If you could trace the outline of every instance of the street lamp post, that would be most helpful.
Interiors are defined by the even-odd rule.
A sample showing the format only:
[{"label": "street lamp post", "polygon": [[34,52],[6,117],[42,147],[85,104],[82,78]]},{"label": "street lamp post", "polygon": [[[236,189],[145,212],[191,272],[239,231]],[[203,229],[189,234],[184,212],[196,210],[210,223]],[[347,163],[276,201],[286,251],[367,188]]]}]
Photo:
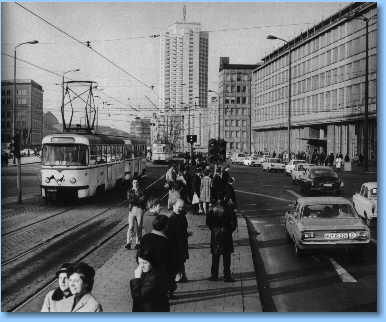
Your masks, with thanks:
[{"label": "street lamp post", "polygon": [[79,69],[75,69],[67,71],[62,74],[62,103],[61,108],[62,120],[63,132],[64,130],[65,125],[64,114],[64,75],[71,72],[76,72],[81,70]]},{"label": "street lamp post", "polygon": [[[13,113],[12,132],[14,139],[18,134],[16,128],[16,55],[17,57],[16,52],[17,47],[18,47],[25,44],[36,44],[38,43],[37,39],[32,41],[24,42],[17,45],[14,49],[14,74],[13,95]],[[18,203],[21,204],[22,202],[21,178],[21,163],[20,156],[17,156],[17,179]],[[15,165],[15,152],[14,154],[14,158],[13,162]],[[18,141],[20,144],[20,137]]]},{"label": "street lamp post", "polygon": [[287,41],[283,39],[272,35],[269,35],[265,38],[272,40],[280,40],[284,42],[288,45],[288,53],[289,59],[288,57],[289,62],[288,66],[288,161],[290,160],[291,150],[291,132],[290,134],[291,126],[291,76],[291,47],[288,41]]}]

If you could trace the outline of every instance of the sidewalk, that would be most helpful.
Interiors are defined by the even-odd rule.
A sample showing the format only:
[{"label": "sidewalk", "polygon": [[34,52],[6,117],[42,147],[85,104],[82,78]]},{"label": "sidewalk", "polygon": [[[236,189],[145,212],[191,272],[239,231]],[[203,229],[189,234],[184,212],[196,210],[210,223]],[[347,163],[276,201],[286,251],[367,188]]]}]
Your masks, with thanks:
[{"label": "sidewalk", "polygon": [[[231,269],[236,282],[232,283],[224,283],[222,279],[222,260],[220,264],[219,281],[215,282],[209,281],[211,261],[210,246],[210,232],[205,223],[205,216],[193,216],[188,212],[189,229],[193,232],[193,236],[189,238],[189,250],[190,258],[186,263],[186,270],[189,281],[188,283],[177,283],[178,287],[175,293],[178,299],[170,301],[171,307],[171,312],[262,312],[249,239],[246,222],[242,216],[238,214],[238,229],[233,233],[235,251],[232,255],[232,264]],[[93,292],[94,296],[101,302],[105,312],[131,312],[132,304],[129,282],[134,276],[134,270],[137,266],[135,262],[135,250],[126,250],[123,245],[101,268],[97,270]]]},{"label": "sidewalk", "polygon": [[[28,157],[21,157],[21,163],[22,165],[27,164],[36,163],[40,163],[41,161],[41,157],[35,156],[32,156]],[[17,164],[13,164],[13,159],[9,159],[8,167],[13,166],[17,166]]]}]

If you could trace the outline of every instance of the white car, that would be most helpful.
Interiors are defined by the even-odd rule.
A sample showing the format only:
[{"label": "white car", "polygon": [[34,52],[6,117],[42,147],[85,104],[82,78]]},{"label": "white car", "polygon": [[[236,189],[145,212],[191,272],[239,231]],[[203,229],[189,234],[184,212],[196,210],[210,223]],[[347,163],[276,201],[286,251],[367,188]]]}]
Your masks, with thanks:
[{"label": "white car", "polygon": [[28,156],[28,152],[30,156],[33,156],[34,154],[34,150],[26,148],[26,149],[21,150],[20,153],[22,157]]},{"label": "white car", "polygon": [[377,182],[369,182],[362,184],[361,191],[354,194],[352,199],[353,201],[354,207],[360,216],[365,220],[367,225],[369,226],[377,221]]},{"label": "white car", "polygon": [[299,163],[297,164],[296,164],[294,169],[291,173],[291,175],[293,183],[297,183],[301,181],[304,174],[306,170],[307,169],[313,166],[314,166],[314,164],[304,163]]},{"label": "white car", "polygon": [[290,176],[292,171],[294,170],[296,164],[301,163],[306,163],[306,160],[294,160],[292,159],[289,163],[285,165],[285,171],[286,175],[289,175]]},{"label": "white car", "polygon": [[284,172],[285,170],[285,164],[278,158],[268,158],[267,161],[262,164],[263,171],[267,171],[270,172],[275,171],[279,171]]},{"label": "white car", "polygon": [[236,164],[241,164],[242,166],[245,156],[245,154],[243,153],[236,153],[232,155],[231,159],[231,163]]},{"label": "white car", "polygon": [[249,156],[244,159],[243,164],[246,166],[253,166],[253,167],[257,166],[257,162],[258,158],[257,156]]},{"label": "white car", "polygon": [[268,155],[263,155],[260,157],[258,157],[256,163],[258,164],[255,164],[259,167],[261,167],[264,162],[271,156]]}]

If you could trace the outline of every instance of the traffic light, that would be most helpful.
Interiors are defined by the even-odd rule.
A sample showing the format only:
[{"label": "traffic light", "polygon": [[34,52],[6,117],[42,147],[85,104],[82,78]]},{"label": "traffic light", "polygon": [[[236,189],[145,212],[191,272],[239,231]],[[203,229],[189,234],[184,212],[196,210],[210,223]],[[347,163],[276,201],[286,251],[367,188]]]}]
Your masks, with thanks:
[{"label": "traffic light", "polygon": [[219,161],[221,162],[225,162],[226,160],[226,146],[227,142],[225,140],[221,139],[219,141],[218,147],[218,151]]},{"label": "traffic light", "polygon": [[210,163],[214,163],[218,161],[218,143],[216,139],[210,139],[208,145],[208,159]]},{"label": "traffic light", "polygon": [[197,135],[187,135],[187,143],[196,143],[197,141]]},{"label": "traffic light", "polygon": [[12,143],[10,145],[10,149],[13,153],[16,158],[21,158],[20,141],[20,135],[19,133],[12,137]]}]

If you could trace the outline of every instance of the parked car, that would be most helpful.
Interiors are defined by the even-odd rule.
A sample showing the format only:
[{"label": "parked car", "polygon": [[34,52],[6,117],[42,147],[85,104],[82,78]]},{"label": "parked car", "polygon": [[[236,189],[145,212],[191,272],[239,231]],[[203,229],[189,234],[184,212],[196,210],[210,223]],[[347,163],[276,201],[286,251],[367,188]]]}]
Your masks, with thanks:
[{"label": "parked car", "polygon": [[297,160],[292,159],[289,163],[285,165],[285,171],[286,175],[289,175],[290,176],[295,167],[296,164],[301,163],[306,163],[306,160]]},{"label": "parked car", "polygon": [[331,194],[340,195],[344,186],[344,182],[340,179],[338,175],[334,170],[329,167],[325,166],[314,166],[307,169],[300,182],[300,191],[307,194],[316,193],[324,193]]},{"label": "parked car", "polygon": [[262,167],[262,164],[271,156],[267,155],[263,155],[259,157],[258,156],[256,164],[258,167]]},{"label": "parked car", "polygon": [[13,153],[8,149],[4,150],[2,150],[2,154],[5,153],[7,154],[9,159],[13,159]]},{"label": "parked car", "polygon": [[366,222],[369,227],[373,224],[376,224],[377,220],[377,182],[368,182],[363,184],[360,191],[353,195],[353,199],[352,197],[354,207],[358,213]]},{"label": "parked car", "polygon": [[20,152],[22,157],[24,157],[30,155],[30,156],[34,155],[34,150],[26,148],[26,149],[21,150]]},{"label": "parked car", "polygon": [[263,171],[268,171],[270,172],[275,171],[279,171],[284,172],[285,170],[285,164],[278,158],[268,158],[262,165]]},{"label": "parked car", "polygon": [[314,164],[304,163],[300,163],[296,164],[294,169],[291,173],[291,177],[294,184],[295,182],[295,184],[300,182],[305,174],[308,168],[309,168],[315,165]]},{"label": "parked car", "polygon": [[300,256],[307,250],[349,248],[353,248],[361,252],[370,243],[370,230],[362,221],[348,199],[341,197],[302,197],[297,199],[296,203],[291,210],[285,213],[285,225],[287,232],[287,238],[289,242],[293,241],[296,255]]},{"label": "parked car", "polygon": [[253,167],[257,166],[257,162],[258,158],[257,156],[249,156],[244,159],[243,163],[245,166],[249,166]]},{"label": "parked car", "polygon": [[245,156],[245,154],[243,153],[236,153],[232,155],[231,159],[231,163],[234,164],[241,164],[242,166]]}]

